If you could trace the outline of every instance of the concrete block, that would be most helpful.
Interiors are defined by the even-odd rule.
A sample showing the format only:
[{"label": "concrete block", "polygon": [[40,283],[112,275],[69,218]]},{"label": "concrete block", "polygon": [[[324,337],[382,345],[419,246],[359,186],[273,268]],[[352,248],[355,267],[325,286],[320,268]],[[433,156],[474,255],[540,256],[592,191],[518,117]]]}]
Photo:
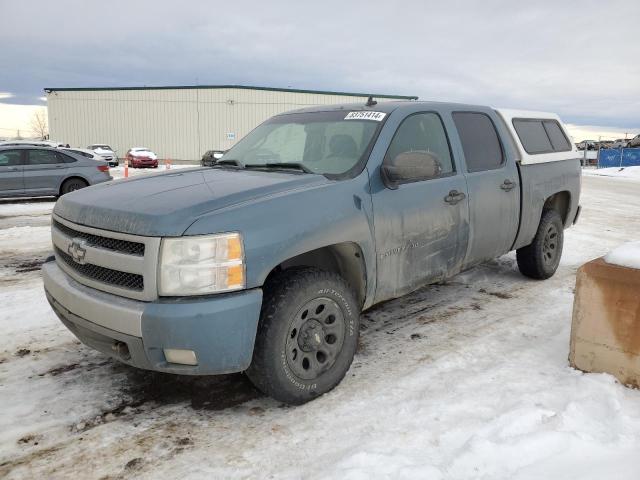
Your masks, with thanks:
[{"label": "concrete block", "polygon": [[600,258],[583,265],[578,271],[577,276],[571,335],[569,361],[572,366],[586,372],[604,372],[612,374],[623,384],[637,387],[640,386],[640,270],[609,264]]}]

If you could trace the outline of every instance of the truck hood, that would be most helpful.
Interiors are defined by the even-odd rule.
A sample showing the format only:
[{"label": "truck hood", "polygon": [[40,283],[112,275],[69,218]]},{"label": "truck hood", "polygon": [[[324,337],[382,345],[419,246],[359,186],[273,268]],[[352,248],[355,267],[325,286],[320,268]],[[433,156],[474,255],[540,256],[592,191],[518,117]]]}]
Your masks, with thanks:
[{"label": "truck hood", "polygon": [[198,217],[223,208],[245,202],[252,203],[266,197],[284,192],[318,186],[330,181],[321,175],[239,170],[227,170],[206,168],[159,174],[104,183],[67,194],[58,200],[54,209],[55,214],[69,221],[91,227],[143,236],[181,236]]}]

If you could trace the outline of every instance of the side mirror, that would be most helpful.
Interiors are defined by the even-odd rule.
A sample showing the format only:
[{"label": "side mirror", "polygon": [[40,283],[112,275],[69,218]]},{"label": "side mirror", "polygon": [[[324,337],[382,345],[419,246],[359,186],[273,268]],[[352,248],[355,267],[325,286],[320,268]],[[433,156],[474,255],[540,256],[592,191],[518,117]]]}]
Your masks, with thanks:
[{"label": "side mirror", "polygon": [[381,173],[383,182],[387,188],[396,189],[400,184],[423,179],[434,178],[440,175],[442,171],[442,167],[439,161],[435,155],[429,152],[423,151],[410,151],[399,154],[388,162],[383,163],[381,167]]}]

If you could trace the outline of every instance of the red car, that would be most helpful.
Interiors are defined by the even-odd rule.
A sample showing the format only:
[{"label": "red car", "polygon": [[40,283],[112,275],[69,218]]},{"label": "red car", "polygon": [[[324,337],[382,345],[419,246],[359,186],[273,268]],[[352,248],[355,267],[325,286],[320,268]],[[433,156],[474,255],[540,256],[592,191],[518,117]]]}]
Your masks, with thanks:
[{"label": "red car", "polygon": [[154,168],[158,168],[158,160],[156,154],[147,148],[143,147],[134,147],[127,151],[126,158],[130,167],[135,168],[147,167]]}]

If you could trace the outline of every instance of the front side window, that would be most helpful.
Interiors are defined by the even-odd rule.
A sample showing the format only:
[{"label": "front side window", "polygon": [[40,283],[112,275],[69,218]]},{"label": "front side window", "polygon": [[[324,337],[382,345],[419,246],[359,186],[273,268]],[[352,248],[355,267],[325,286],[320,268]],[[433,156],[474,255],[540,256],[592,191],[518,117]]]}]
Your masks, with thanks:
[{"label": "front side window", "polygon": [[28,150],[27,165],[48,165],[52,164],[63,163],[63,161],[58,157],[57,152],[53,151],[45,150]]},{"label": "front side window", "polygon": [[504,161],[504,156],[501,144],[495,127],[488,115],[478,112],[454,112],[452,116],[460,137],[467,167],[468,172],[475,172],[495,169],[500,167]]},{"label": "front side window", "polygon": [[335,175],[346,174],[356,167],[367,154],[382,123],[381,119],[386,115],[366,119],[349,117],[349,111],[332,111],[289,114],[274,117],[259,126],[242,139],[219,160],[222,164],[234,162],[238,165],[247,168],[288,168],[295,165],[299,168],[313,173]]},{"label": "front side window", "polygon": [[9,150],[0,152],[0,167],[5,166],[15,166],[20,165],[21,161],[20,160],[21,155],[21,151],[17,150]]},{"label": "front side window", "polygon": [[415,180],[434,178],[450,175],[456,171],[453,163],[448,141],[442,121],[436,113],[418,113],[407,117],[401,124],[395,134],[385,156],[385,163],[393,162],[400,157],[404,157],[405,162],[413,163],[417,162],[431,167],[432,174],[424,176],[425,171],[421,168],[422,176]]}]

